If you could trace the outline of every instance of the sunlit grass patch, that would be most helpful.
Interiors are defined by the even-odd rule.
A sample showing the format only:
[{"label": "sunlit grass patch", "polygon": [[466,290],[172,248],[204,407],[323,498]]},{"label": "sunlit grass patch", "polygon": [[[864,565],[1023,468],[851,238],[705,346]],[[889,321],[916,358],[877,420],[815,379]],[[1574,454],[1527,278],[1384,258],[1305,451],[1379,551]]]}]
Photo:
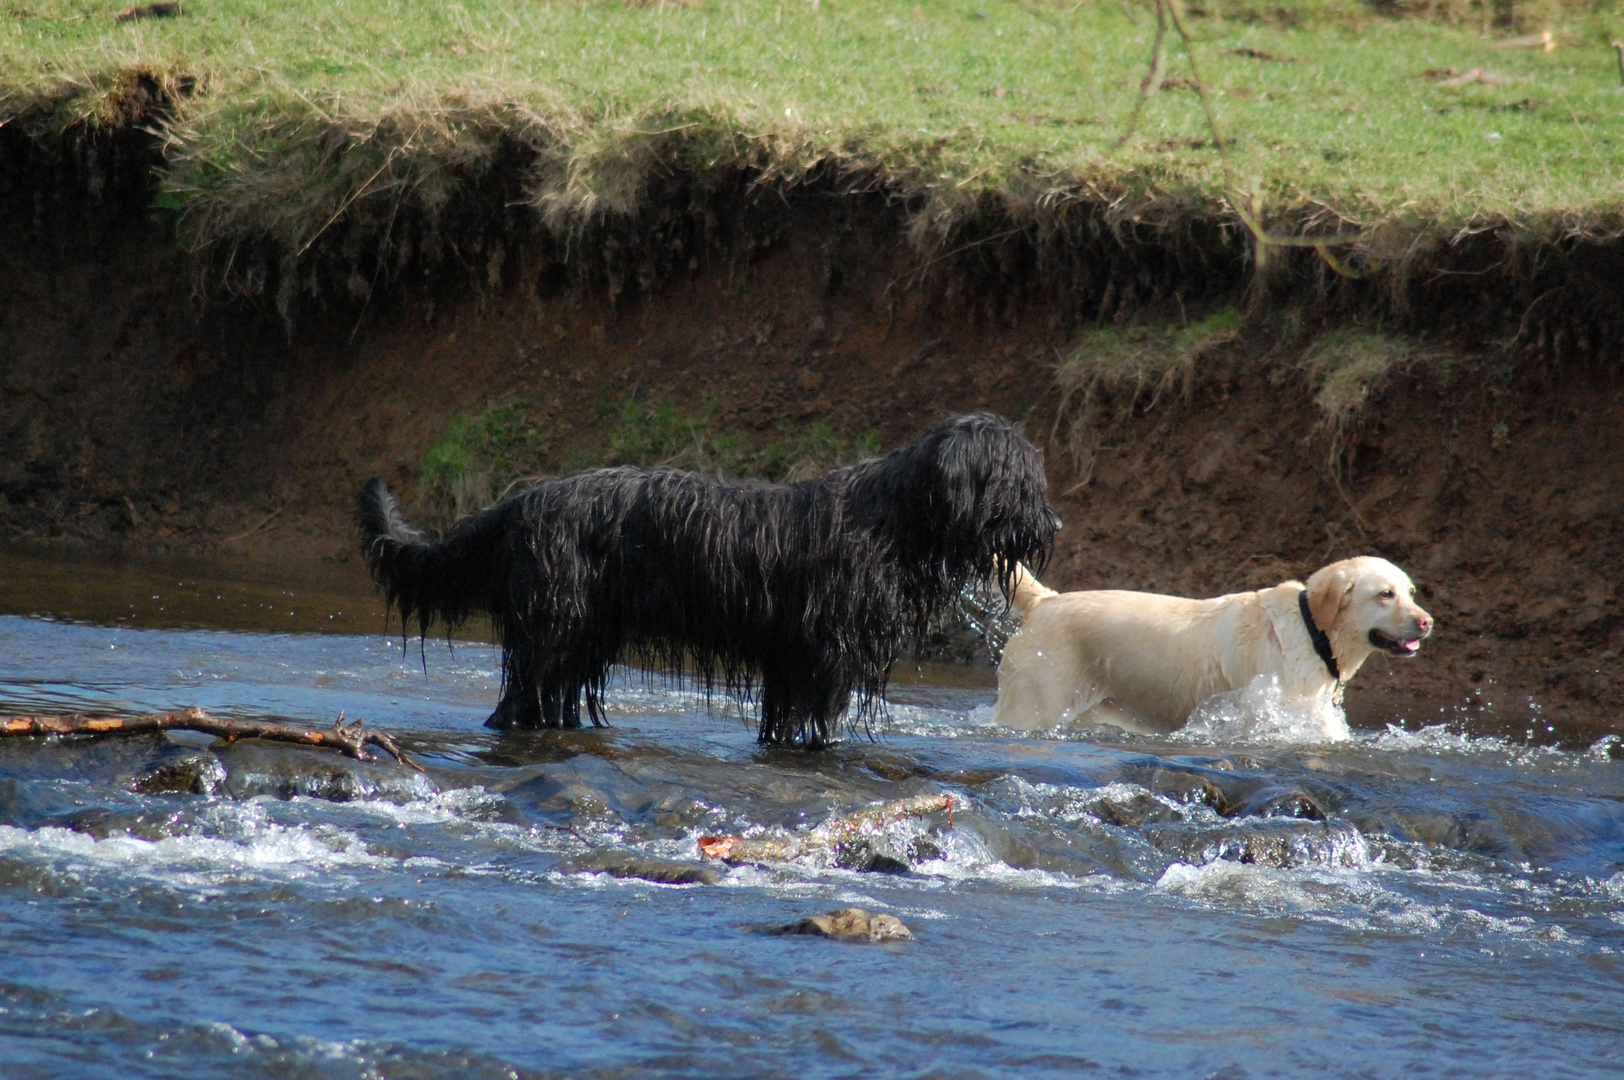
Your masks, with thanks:
[{"label": "sunlit grass patch", "polygon": [[1334,469],[1341,460],[1349,435],[1356,430],[1365,410],[1394,376],[1415,370],[1417,365],[1438,357],[1407,338],[1380,330],[1354,326],[1334,330],[1317,339],[1303,352],[1299,367],[1308,376],[1321,417],[1321,426],[1327,436],[1327,460]]},{"label": "sunlit grass patch", "polygon": [[[0,30],[0,117],[29,115],[43,125],[114,122],[118,84],[139,71],[188,90],[175,98],[164,184],[194,243],[258,235],[295,254],[343,215],[406,204],[433,212],[514,144],[533,155],[528,198],[556,227],[637,207],[652,174],[741,166],[790,181],[816,165],[876,174],[920,202],[925,219],[949,218],[988,191],[1026,208],[1055,204],[1054,193],[1111,199],[1170,197],[1220,210],[1240,193],[1271,228],[1369,228],[1390,217],[1459,220],[1558,214],[1615,216],[1624,195],[1624,105],[1611,40],[1624,32],[1620,4],[1452,4],[1426,7],[1444,20],[1391,18],[1403,5],[1340,0],[1283,0],[1264,11],[1228,3],[1183,8],[1220,130],[1208,128],[1189,55],[1170,48],[1165,80],[1130,131],[1156,28],[1147,5],[928,0],[907,7],[871,0],[699,0],[661,3],[353,0],[325,3],[212,0],[171,19],[114,22],[124,0],[17,0]],[[1527,29],[1552,29],[1556,49],[1494,47]],[[1478,77],[1424,77],[1450,69]]]},{"label": "sunlit grass patch", "polygon": [[1242,321],[1239,310],[1228,306],[1192,322],[1156,325],[1106,326],[1086,330],[1057,364],[1056,379],[1062,395],[1056,421],[1067,425],[1069,442],[1086,476],[1093,442],[1102,421],[1125,419],[1137,410],[1150,411],[1167,395],[1188,396],[1202,358],[1238,337]]}]

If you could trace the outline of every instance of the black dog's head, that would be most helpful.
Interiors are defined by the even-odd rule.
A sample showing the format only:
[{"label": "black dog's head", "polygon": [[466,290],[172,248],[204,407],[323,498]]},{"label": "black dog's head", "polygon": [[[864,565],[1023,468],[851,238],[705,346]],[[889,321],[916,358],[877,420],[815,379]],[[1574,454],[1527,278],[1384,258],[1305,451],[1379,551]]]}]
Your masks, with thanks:
[{"label": "black dog's head", "polygon": [[986,412],[953,417],[906,446],[852,468],[845,501],[847,513],[886,538],[898,558],[953,591],[990,573],[995,565],[1025,564],[1038,574],[1045,564],[1062,521],[1045,496],[1047,485],[1040,451],[1003,419]]}]

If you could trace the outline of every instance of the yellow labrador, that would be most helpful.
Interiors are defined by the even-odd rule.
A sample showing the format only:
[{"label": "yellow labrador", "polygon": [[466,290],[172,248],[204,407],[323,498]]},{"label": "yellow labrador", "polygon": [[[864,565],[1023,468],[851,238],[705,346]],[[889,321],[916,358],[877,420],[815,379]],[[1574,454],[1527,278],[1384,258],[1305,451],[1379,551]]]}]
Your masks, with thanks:
[{"label": "yellow labrador", "polygon": [[1340,700],[1341,688],[1374,651],[1412,657],[1433,628],[1433,618],[1414,602],[1414,586],[1402,569],[1379,557],[1358,557],[1327,565],[1303,583],[1291,580],[1271,588],[1202,600],[1127,591],[1054,592],[1018,566],[1013,607],[1024,616],[1021,629],[1008,641],[999,668],[995,722],[1010,727],[1039,730],[1078,717],[1147,732],[1170,732],[1182,726],[1195,707],[1214,694],[1242,689],[1260,675],[1277,675],[1285,704],[1310,706]]}]

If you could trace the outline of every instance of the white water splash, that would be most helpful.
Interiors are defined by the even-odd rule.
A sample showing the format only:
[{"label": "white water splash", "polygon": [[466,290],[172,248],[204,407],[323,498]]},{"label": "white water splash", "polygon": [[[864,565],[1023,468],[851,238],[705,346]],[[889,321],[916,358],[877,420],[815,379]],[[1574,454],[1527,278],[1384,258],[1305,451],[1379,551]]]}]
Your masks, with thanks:
[{"label": "white water splash", "polygon": [[1198,705],[1176,737],[1195,741],[1264,743],[1274,745],[1334,742],[1351,738],[1345,712],[1326,698],[1306,703],[1288,700],[1278,675],[1261,674],[1240,690],[1216,694]]},{"label": "white water splash", "polygon": [[196,834],[179,835],[150,840],[129,836],[99,838],[53,826],[30,831],[0,824],[0,858],[40,859],[61,873],[77,876],[112,870],[191,891],[209,891],[220,885],[255,880],[342,880],[342,869],[393,866],[398,860],[372,855],[359,836],[330,827],[283,826],[251,813],[244,815],[230,838]]}]

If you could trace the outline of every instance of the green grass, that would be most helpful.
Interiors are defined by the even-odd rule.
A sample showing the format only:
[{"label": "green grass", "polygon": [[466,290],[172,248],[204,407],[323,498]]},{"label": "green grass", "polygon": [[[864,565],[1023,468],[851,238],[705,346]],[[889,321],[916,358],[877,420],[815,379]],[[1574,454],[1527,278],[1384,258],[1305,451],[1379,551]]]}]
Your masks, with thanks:
[{"label": "green grass", "polygon": [[[1237,309],[1226,307],[1194,322],[1093,327],[1084,331],[1056,365],[1056,382],[1062,394],[1055,424],[1065,427],[1066,444],[1085,483],[1090,475],[1099,444],[1130,417],[1149,413],[1166,399],[1187,399],[1195,387],[1224,367],[1210,362],[1225,352],[1247,351],[1248,343],[1241,338],[1242,320]],[[1317,406],[1329,472],[1338,477],[1350,439],[1366,419],[1366,406],[1378,399],[1392,380],[1409,374],[1444,389],[1465,378],[1480,386],[1506,380],[1513,370],[1501,356],[1463,356],[1384,329],[1346,324],[1311,338],[1277,341],[1264,357],[1253,357],[1273,384],[1299,379]]]},{"label": "green grass", "polygon": [[[636,207],[653,170],[745,164],[791,182],[815,165],[879,176],[920,200],[916,234],[925,243],[986,192],[1031,215],[1073,198],[1125,199],[1125,222],[1199,206],[1225,213],[1250,208],[1277,230],[1368,228],[1386,221],[1455,224],[1507,216],[1536,228],[1613,227],[1624,193],[1624,95],[1611,39],[1624,35],[1620,1],[1516,8],[1521,25],[1495,30],[1483,9],[1464,0],[1421,6],[1461,21],[1391,17],[1358,0],[1283,0],[1254,6],[1226,0],[1184,10],[1196,60],[1229,154],[1222,162],[1197,93],[1180,87],[1195,69],[1171,36],[1166,69],[1175,82],[1150,97],[1130,130],[1157,23],[1147,1],[928,0],[915,4],[860,0],[706,0],[645,4],[520,0],[406,3],[401,0],[193,0],[182,18],[115,23],[124,0],[7,0],[0,36],[0,119],[23,116],[42,129],[108,121],[134,73],[199,80],[170,125],[164,196],[194,242],[258,234],[297,254],[344,214],[408,200],[432,210],[491,162],[503,139],[534,152],[527,198],[558,228]],[[1492,48],[1504,32],[1553,29],[1557,50]],[[1495,77],[1451,87],[1422,73],[1451,67]]]},{"label": "green grass", "polygon": [[609,465],[670,466],[732,477],[755,477],[778,481],[808,478],[879,453],[881,440],[874,431],[848,436],[821,422],[800,429],[784,425],[765,438],[723,428],[715,420],[716,403],[708,400],[698,412],[687,412],[668,401],[643,401],[633,398],[600,401],[597,411],[602,438],[574,438],[562,457],[555,455],[540,426],[521,402],[495,406],[475,415],[460,413],[453,417],[444,436],[426,448],[419,476],[419,489],[433,516],[444,523],[498,500],[514,483],[535,475]]},{"label": "green grass", "polygon": [[458,517],[492,502],[512,480],[534,465],[544,451],[545,443],[537,429],[529,423],[523,405],[511,404],[495,407],[473,417],[461,412],[453,418],[444,437],[431,444],[425,452],[419,478],[420,489],[436,511],[448,518]]},{"label": "green grass", "polygon": [[1225,307],[1193,322],[1167,325],[1103,326],[1085,330],[1056,366],[1056,383],[1063,394],[1057,414],[1069,424],[1072,451],[1086,455],[1088,438],[1108,412],[1114,420],[1125,418],[1138,409],[1151,410],[1167,395],[1189,396],[1199,362],[1217,349],[1236,341],[1242,325],[1241,313],[1233,307]]},{"label": "green grass", "polygon": [[578,457],[566,463],[569,468],[601,464],[664,465],[729,476],[747,476],[779,481],[815,477],[838,465],[850,463],[878,453],[880,446],[878,435],[872,431],[853,436],[840,435],[828,423],[818,422],[799,430],[783,425],[770,438],[750,438],[739,432],[720,429],[714,419],[716,400],[708,400],[698,413],[686,413],[668,401],[648,402],[630,398],[616,405],[605,402],[600,411],[615,418],[607,440],[607,452],[600,457]]}]

